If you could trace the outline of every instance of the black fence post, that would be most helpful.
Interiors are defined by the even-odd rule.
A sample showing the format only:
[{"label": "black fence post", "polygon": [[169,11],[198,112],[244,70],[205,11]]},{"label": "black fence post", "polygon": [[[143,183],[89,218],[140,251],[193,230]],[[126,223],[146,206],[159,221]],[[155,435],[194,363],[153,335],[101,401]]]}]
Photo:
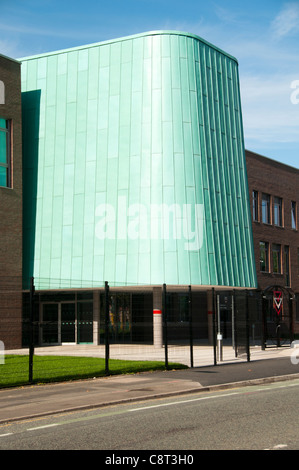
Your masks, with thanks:
[{"label": "black fence post", "polygon": [[217,365],[217,360],[216,355],[217,357],[216,340],[216,318],[215,299],[215,291],[213,287],[212,290],[212,300],[213,318],[213,340],[214,358],[214,365]]},{"label": "black fence post", "polygon": [[266,349],[266,330],[267,324],[266,305],[266,297],[263,291],[261,291],[261,295],[262,311],[262,330],[261,345],[261,349],[264,350]]},{"label": "black fence post", "polygon": [[166,295],[166,284],[163,284],[162,299],[162,305],[163,325],[164,337],[165,357],[165,368],[168,369],[168,340],[167,321],[167,314]]},{"label": "black fence post", "polygon": [[290,293],[288,293],[289,297],[289,319],[290,339],[290,343],[292,343],[294,339],[294,334],[293,317],[293,304],[294,296]]},{"label": "black fence post", "polygon": [[233,300],[233,308],[232,313],[233,317],[234,341],[235,357],[238,357],[238,337],[237,320],[238,322],[237,313],[237,306],[235,290],[234,288],[232,296]]},{"label": "black fence post", "polygon": [[246,292],[246,341],[247,357],[247,361],[250,362],[250,334],[249,315],[249,294],[247,289]]},{"label": "black fence post", "polygon": [[190,365],[192,369],[193,367],[193,326],[192,307],[192,299],[191,286],[189,286],[188,293],[189,320],[189,324],[190,342]]},{"label": "black fence post", "polygon": [[107,281],[105,281],[105,374],[108,375],[110,374],[109,369],[109,319],[109,285]]},{"label": "black fence post", "polygon": [[29,315],[30,313],[29,330],[29,383],[33,383],[33,367],[34,347],[34,330],[33,332],[34,324],[34,294],[35,290],[34,283],[34,279],[32,276],[30,279],[30,310]]}]

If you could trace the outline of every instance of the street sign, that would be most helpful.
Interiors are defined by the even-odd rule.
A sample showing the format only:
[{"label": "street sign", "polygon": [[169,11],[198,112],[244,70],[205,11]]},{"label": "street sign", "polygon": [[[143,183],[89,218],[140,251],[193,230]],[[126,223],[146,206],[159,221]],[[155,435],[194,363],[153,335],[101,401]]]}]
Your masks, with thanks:
[{"label": "street sign", "polygon": [[273,306],[279,316],[281,314],[283,305],[283,295],[281,291],[273,291]]}]

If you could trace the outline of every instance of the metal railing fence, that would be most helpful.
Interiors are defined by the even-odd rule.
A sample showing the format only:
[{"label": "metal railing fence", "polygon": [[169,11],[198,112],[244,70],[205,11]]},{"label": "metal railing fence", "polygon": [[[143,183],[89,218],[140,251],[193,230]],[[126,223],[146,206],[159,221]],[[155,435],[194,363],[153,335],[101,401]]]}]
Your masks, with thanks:
[{"label": "metal railing fence", "polygon": [[166,369],[181,367],[196,367],[219,364],[237,359],[250,362],[250,347],[265,347],[263,293],[257,290],[212,290],[210,300],[207,292],[190,286],[162,286],[161,310],[160,315],[161,343],[157,345],[154,338],[153,301],[152,288],[138,289],[110,287],[108,282],[103,283],[96,296],[93,290],[55,290],[51,292],[36,290],[32,277],[29,290],[24,293],[15,290],[12,282],[4,283],[0,278],[0,387],[103,376],[130,371],[147,370],[145,366]]}]

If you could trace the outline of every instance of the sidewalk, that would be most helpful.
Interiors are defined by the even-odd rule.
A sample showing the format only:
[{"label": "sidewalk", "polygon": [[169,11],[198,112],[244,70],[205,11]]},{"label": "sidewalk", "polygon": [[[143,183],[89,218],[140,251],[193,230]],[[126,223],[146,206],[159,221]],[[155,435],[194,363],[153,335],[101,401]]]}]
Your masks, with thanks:
[{"label": "sidewalk", "polygon": [[[263,351],[259,348],[251,348],[251,358],[250,363],[240,357],[236,359],[229,349],[224,348],[222,361],[215,367],[211,361],[210,347],[203,350],[201,346],[194,355],[201,358],[201,365],[195,363],[195,367],[183,370],[174,370],[106,377],[79,381],[42,385],[27,386],[14,389],[0,389],[0,424],[57,413],[96,408],[124,402],[147,400],[151,398],[171,396],[196,392],[260,383],[267,381],[284,380],[299,377],[299,365],[292,364],[291,355],[297,353],[299,358],[299,349],[287,348],[274,348]],[[81,348],[63,346],[56,348],[51,348],[52,353],[79,355],[94,355],[99,348],[91,346],[85,346]],[[49,348],[38,348],[37,354],[49,354]],[[181,360],[185,360],[186,356],[182,353]]]},{"label": "sidewalk", "polygon": [[[164,347],[156,347],[152,345],[132,344],[110,344],[109,348],[110,352],[109,355],[110,359],[137,360],[142,360],[165,361],[165,351]],[[105,358],[105,345],[80,344],[70,345],[40,347],[35,347],[34,355],[51,355],[97,357]],[[214,365],[214,350],[212,345],[193,345],[193,366],[198,367]],[[289,356],[294,348],[284,347],[278,348],[274,347],[263,349],[258,345],[250,347],[250,357],[255,360],[268,358]],[[174,345],[168,344],[168,362],[178,362],[191,368],[190,357],[190,345]],[[239,363],[247,360],[246,354],[236,357],[234,349],[224,343],[222,351],[222,364],[230,362]],[[5,351],[6,354],[28,354],[29,350],[25,348],[24,349]]]}]

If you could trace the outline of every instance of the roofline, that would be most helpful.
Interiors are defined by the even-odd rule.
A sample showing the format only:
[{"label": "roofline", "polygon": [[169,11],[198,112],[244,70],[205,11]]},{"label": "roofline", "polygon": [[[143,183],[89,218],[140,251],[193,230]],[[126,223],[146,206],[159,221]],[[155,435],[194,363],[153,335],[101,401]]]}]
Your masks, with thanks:
[{"label": "roofline", "polygon": [[279,161],[265,156],[257,153],[248,149],[245,149],[245,154],[251,154],[248,156],[253,156],[251,157],[256,158],[263,161],[264,159],[265,163],[267,163],[278,166],[290,171],[294,172],[294,171],[299,173],[299,169],[290,165],[284,163]]},{"label": "roofline", "polygon": [[14,59],[5,55],[0,53],[0,58],[3,58],[16,63],[21,64],[21,63],[19,59]]},{"label": "roofline", "polygon": [[190,37],[200,41],[205,44],[229,58],[233,60],[238,64],[238,60],[233,56],[227,53],[221,49],[202,38],[192,33],[185,32],[172,30],[156,30],[128,36],[118,38],[85,45],[44,53],[31,56],[25,57],[18,59],[19,62],[55,55],[73,51],[81,50],[85,49],[114,43],[121,42],[134,39],[147,36],[162,35],[174,35]]}]

